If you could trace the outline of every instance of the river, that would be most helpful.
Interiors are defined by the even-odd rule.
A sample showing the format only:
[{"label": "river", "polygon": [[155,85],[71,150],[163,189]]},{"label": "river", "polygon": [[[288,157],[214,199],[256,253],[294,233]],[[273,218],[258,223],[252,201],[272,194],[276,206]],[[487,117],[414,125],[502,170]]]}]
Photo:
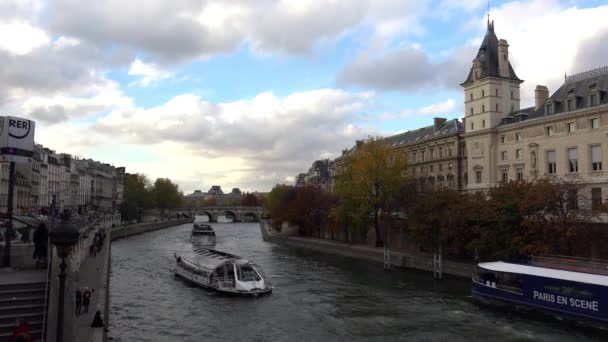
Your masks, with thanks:
[{"label": "river", "polygon": [[258,223],[212,223],[217,235],[216,249],[240,255],[257,262],[272,279],[275,288],[270,296],[255,298],[224,297],[190,285],[172,275],[169,270],[174,264],[173,252],[192,250],[189,236],[192,224],[183,225],[122,239],[112,243],[110,336],[117,342],[138,341],[451,341],[606,341],[606,335],[594,330],[574,327],[551,318],[532,317],[523,313],[498,311],[477,305],[469,298],[469,282],[461,280],[433,281],[430,273],[400,270],[384,273],[381,266],[330,255],[321,255],[303,250],[295,250],[262,240]]}]

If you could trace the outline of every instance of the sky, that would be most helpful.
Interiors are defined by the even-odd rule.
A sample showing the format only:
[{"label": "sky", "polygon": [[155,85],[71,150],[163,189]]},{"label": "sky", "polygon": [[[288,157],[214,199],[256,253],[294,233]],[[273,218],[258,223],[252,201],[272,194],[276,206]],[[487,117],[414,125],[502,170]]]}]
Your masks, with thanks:
[{"label": "sky", "polygon": [[[462,118],[463,92],[460,85],[465,79],[487,28],[488,2],[481,0],[148,0],[108,0],[91,3],[78,0],[0,0],[0,109],[3,114],[30,118],[36,122],[36,141],[56,151],[127,167],[129,173],[144,173],[150,178],[169,177],[186,193],[220,184],[225,191],[237,186],[245,191],[269,191],[276,183],[293,183],[296,174],[307,171],[313,160],[338,157],[342,150],[369,136],[386,136],[432,124],[433,117]],[[489,14],[499,38],[509,40],[509,59],[522,83],[522,108],[533,104],[535,85],[542,84],[554,91],[562,84],[564,75],[608,65],[608,1],[534,0],[530,1],[490,1]]]}]

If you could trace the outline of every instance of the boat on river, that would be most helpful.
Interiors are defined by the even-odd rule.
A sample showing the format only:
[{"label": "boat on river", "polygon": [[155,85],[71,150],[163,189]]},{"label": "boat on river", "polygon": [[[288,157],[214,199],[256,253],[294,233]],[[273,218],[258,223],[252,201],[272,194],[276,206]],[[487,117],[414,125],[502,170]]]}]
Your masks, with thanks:
[{"label": "boat on river", "polygon": [[215,232],[212,227],[208,224],[201,223],[199,222],[195,222],[192,229],[191,234],[191,238],[192,242],[198,245],[215,245],[216,241],[216,236]]},{"label": "boat on river", "polygon": [[531,309],[552,315],[604,328],[608,326],[608,262],[597,260],[551,256],[533,257],[528,263],[494,262],[478,263],[478,273],[472,277],[472,296],[486,303],[506,304],[512,306]]},{"label": "boat on river", "polygon": [[270,281],[259,266],[250,260],[244,259],[238,256],[212,249],[202,248],[197,248],[192,252],[181,255],[175,254],[176,262],[176,266],[174,270],[174,274],[204,288],[216,291],[224,294],[250,296],[257,296],[268,294],[272,291],[272,286]]}]

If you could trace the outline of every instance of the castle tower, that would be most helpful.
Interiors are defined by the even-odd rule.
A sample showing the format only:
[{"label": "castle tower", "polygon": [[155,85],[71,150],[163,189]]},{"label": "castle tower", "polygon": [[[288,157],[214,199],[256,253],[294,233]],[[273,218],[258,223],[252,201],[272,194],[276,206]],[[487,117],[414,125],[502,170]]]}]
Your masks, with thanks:
[{"label": "castle tower", "polygon": [[505,39],[499,40],[495,34],[493,22],[489,22],[486,34],[466,80],[460,85],[464,88],[465,96],[465,113],[466,123],[465,132],[472,132],[495,127],[499,124],[501,118],[512,112],[520,109],[519,85],[523,82],[516,75],[509,61],[508,49],[509,45]]},{"label": "castle tower", "polygon": [[467,161],[468,189],[486,189],[497,182],[496,162],[498,158],[496,154],[497,137],[494,128],[499,125],[503,117],[520,109],[520,99],[519,86],[523,81],[518,78],[509,62],[508,43],[503,39],[499,40],[494,31],[494,23],[488,21],[487,31],[467,78],[461,85],[464,89],[465,103],[464,137],[467,150]]}]

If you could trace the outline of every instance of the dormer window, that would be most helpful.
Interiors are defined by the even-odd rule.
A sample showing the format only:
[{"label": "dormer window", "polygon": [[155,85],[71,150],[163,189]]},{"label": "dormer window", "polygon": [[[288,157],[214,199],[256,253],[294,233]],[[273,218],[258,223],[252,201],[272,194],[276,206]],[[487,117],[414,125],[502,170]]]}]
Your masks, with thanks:
[{"label": "dormer window", "polygon": [[589,105],[591,106],[595,106],[599,105],[599,93],[596,92],[589,95]]},{"label": "dormer window", "polygon": [[554,114],[554,107],[552,103],[547,103],[546,106],[546,115],[549,115]]},{"label": "dormer window", "polygon": [[575,104],[575,100],[574,98],[570,98],[566,100],[566,111],[571,111],[575,109],[576,109]]}]

